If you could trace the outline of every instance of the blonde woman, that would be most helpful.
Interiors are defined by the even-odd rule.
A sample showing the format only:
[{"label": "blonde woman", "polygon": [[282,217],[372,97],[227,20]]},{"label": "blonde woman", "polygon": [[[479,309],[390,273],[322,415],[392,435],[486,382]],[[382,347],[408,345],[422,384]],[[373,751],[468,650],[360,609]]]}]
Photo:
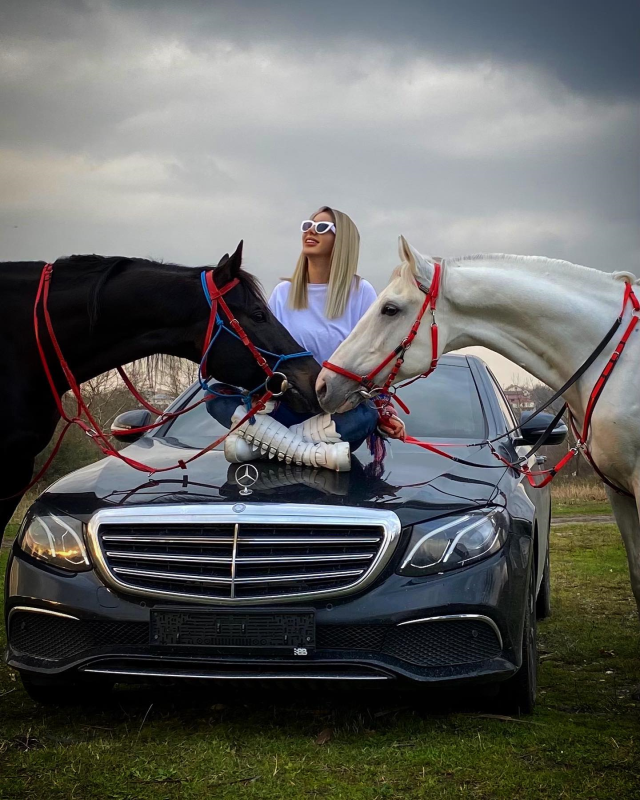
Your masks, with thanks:
[{"label": "blonde woman", "polygon": [[[329,358],[341,342],[346,338],[375,299],[377,294],[371,284],[356,274],[359,252],[359,233],[353,221],[341,211],[324,206],[301,224],[302,251],[292,278],[278,283],[268,302],[274,314],[304,349],[312,353],[319,364]],[[350,449],[357,449],[376,428],[378,421],[377,411],[370,405],[362,404],[343,414],[322,414],[307,418],[296,413],[283,402],[270,404],[263,414],[257,414],[254,423],[245,423],[225,439],[225,454],[228,460],[235,463],[254,459],[264,455],[291,463],[328,467],[340,471],[350,470]],[[245,415],[247,409],[232,398],[218,397],[206,403],[209,413],[229,428]],[[404,428],[398,417],[392,417],[381,431],[392,438],[402,438]],[[220,391],[223,387],[212,387]]]}]

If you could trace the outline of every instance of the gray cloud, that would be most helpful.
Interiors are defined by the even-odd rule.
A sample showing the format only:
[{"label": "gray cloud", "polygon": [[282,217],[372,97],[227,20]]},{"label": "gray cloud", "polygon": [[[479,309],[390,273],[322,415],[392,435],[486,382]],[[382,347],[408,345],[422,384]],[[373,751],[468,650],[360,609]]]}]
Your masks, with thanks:
[{"label": "gray cloud", "polygon": [[191,47],[206,46],[207,40],[225,38],[247,48],[257,41],[285,41],[301,55],[318,51],[341,40],[392,43],[409,51],[419,50],[431,56],[460,64],[489,59],[497,64],[524,63],[543,68],[575,91],[623,96],[640,92],[640,74],[638,70],[638,31],[640,27],[640,5],[634,0],[561,0],[539,0],[535,3],[521,3],[510,0],[398,0],[393,4],[380,0],[346,3],[342,0],[326,0],[321,4],[307,0],[215,0],[181,0],[117,0],[113,2],[70,0],[24,0],[4,5],[0,18],[3,30],[26,41],[39,37],[60,41],[84,38],[93,53],[109,50],[108,24],[115,13],[129,20],[141,19],[149,35],[164,35],[169,32],[189,41]]},{"label": "gray cloud", "polygon": [[323,202],[338,206],[357,219],[363,238],[361,272],[382,288],[396,260],[395,238],[402,231],[423,251],[444,254],[484,251],[539,253],[606,269],[638,269],[638,191],[639,135],[636,2],[515,3],[505,0],[438,2],[290,2],[60,2],[3,4],[0,16],[0,258],[48,258],[71,252],[116,252],[207,264],[244,237],[248,267],[261,274],[268,288],[294,265],[298,248],[297,221]]}]

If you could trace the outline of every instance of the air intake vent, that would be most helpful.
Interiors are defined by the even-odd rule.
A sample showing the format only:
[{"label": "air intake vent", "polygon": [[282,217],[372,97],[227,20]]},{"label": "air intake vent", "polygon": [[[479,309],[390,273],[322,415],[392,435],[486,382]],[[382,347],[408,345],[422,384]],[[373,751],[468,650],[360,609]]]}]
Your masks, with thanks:
[{"label": "air intake vent", "polygon": [[243,507],[236,513],[231,506],[197,508],[173,507],[99,512],[90,523],[89,534],[91,549],[105,579],[120,591],[157,597],[235,605],[276,602],[353,593],[369,584],[382,570],[393,552],[400,530],[399,520],[392,512],[312,506],[256,506]]}]

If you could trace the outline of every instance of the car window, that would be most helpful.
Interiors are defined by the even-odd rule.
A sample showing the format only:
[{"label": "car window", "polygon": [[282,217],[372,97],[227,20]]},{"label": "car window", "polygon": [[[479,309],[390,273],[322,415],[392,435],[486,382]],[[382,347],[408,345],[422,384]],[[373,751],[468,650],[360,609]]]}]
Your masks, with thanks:
[{"label": "car window", "polygon": [[[404,419],[408,434],[421,438],[458,438],[479,440],[486,437],[486,423],[483,409],[471,371],[466,364],[459,366],[442,364],[428,379],[420,380],[400,391],[403,400],[411,410],[409,416],[398,409],[398,413]],[[226,430],[207,413],[206,406],[202,404],[187,414],[174,420],[162,434],[190,447],[203,448]],[[191,403],[202,396],[200,390],[186,402]]]},{"label": "car window", "polygon": [[507,400],[497,380],[491,371],[487,370],[491,378],[494,390],[508,430],[518,427],[518,423],[513,412],[513,410]]},{"label": "car window", "polygon": [[410,435],[421,438],[449,438],[482,439],[486,436],[486,423],[484,413],[476,385],[471,372],[466,364],[459,366],[441,364],[428,378],[417,381],[399,392],[403,401],[409,408],[411,413],[407,415],[398,408],[398,414],[404,420],[407,431]]}]

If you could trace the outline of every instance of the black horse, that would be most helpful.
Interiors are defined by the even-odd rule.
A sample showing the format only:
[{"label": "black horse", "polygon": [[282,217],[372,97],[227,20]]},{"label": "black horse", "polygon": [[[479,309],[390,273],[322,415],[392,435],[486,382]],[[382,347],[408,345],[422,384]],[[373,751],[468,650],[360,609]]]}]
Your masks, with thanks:
[{"label": "black horse", "polygon": [[[61,349],[76,379],[80,382],[127,363],[159,353],[200,361],[210,311],[201,286],[201,269],[137,259],[88,255],[60,259],[54,263],[49,305],[52,321]],[[0,265],[0,368],[0,460],[3,476],[0,486],[0,538],[31,477],[36,455],[49,443],[59,418],[36,347],[32,310],[44,262],[6,262]],[[242,242],[232,256],[225,255],[213,272],[216,285],[220,288],[236,277],[240,282],[224,296],[231,310],[256,346],[278,354],[291,354],[303,350],[269,310],[256,277],[241,270]],[[213,345],[206,364],[207,373],[218,380],[251,389],[263,382],[266,376],[248,349],[236,338],[223,331]],[[306,356],[285,361],[280,370],[286,374],[291,387],[287,393],[287,402],[299,411],[319,412],[314,385],[320,368],[312,357]],[[42,319],[40,325],[47,355],[59,396],[69,388],[54,356]]]}]

